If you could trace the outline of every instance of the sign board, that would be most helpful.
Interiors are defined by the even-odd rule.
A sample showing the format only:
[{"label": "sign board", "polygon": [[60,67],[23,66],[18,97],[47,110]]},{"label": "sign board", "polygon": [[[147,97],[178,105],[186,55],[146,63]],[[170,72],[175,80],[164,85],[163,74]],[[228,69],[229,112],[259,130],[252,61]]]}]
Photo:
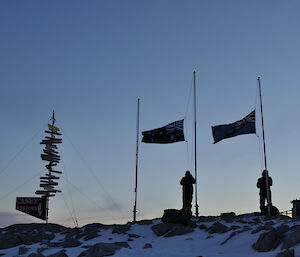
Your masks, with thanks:
[{"label": "sign board", "polygon": [[18,210],[25,213],[40,219],[45,220],[46,220],[46,198],[38,197],[17,197],[16,200],[16,210]]}]

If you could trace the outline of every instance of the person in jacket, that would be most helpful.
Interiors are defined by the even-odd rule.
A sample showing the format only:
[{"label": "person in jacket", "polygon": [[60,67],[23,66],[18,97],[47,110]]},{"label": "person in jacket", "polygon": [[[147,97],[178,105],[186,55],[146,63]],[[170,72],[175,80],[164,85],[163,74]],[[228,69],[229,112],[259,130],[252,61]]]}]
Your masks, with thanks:
[{"label": "person in jacket", "polygon": [[196,182],[196,181],[189,171],[186,171],[185,176],[181,179],[180,184],[182,185],[183,195],[183,209],[189,209],[189,211],[192,207],[193,191],[193,184],[197,183]]},{"label": "person in jacket", "polygon": [[265,214],[266,212],[265,202],[267,198],[267,191],[269,191],[270,203],[271,207],[272,206],[271,201],[271,193],[270,186],[271,188],[273,181],[272,183],[272,178],[268,176],[268,184],[269,188],[267,188],[266,182],[267,172],[265,169],[262,173],[262,177],[259,178],[257,182],[257,186],[260,190],[259,194],[260,196],[260,209],[262,214]]}]

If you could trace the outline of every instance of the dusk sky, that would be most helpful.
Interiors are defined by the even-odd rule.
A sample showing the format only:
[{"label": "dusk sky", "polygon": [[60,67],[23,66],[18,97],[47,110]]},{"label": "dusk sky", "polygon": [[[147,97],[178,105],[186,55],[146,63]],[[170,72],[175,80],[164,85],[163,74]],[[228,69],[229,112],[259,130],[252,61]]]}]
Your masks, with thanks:
[{"label": "dusk sky", "polygon": [[0,117],[1,121],[0,174],[0,228],[14,223],[42,221],[15,210],[16,196],[34,196],[39,186],[39,177],[46,173],[45,164],[40,158],[42,147],[40,143],[54,108],[58,125],[62,130],[63,143],[59,149],[62,159],[59,166],[63,173],[58,185],[63,192],[50,201],[49,221],[67,226],[74,226],[71,216],[75,213],[80,226],[89,223],[125,223],[132,220],[134,198],[137,98],[140,98],[140,131],[161,127],[171,122],[185,118],[185,136],[188,141],[164,145],[140,143],[139,163],[137,220],[161,217],[164,209],[182,208],[182,190],[179,182],[187,169],[193,174],[193,98],[190,94],[193,82],[193,71],[196,70],[197,101],[198,197],[200,215],[215,215],[232,211],[238,214],[259,211],[259,191],[255,185],[263,170],[262,151],[258,137],[254,134],[238,136],[214,144],[210,126],[231,123],[244,117],[256,107],[258,112],[257,75],[261,77],[268,169],[273,181],[272,192],[273,204],[281,211],[291,210],[290,201],[300,197],[299,142],[300,119],[298,114],[300,89],[299,85],[300,67],[300,2],[295,0],[285,1],[226,0],[200,1],[80,1],[74,0],[28,1],[0,0]]}]

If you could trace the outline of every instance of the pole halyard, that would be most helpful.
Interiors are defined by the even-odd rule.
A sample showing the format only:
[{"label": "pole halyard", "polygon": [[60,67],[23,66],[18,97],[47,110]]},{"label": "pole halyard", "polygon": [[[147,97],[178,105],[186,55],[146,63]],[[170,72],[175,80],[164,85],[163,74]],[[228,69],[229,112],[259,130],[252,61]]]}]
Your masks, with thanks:
[{"label": "pole halyard", "polygon": [[138,159],[139,141],[139,108],[140,100],[138,97],[137,102],[137,125],[136,129],[137,134],[136,139],[136,162],[135,179],[135,198],[133,214],[133,221],[136,222],[137,204],[137,195],[138,177]]},{"label": "pole halyard", "polygon": [[270,195],[269,177],[268,171],[267,168],[266,148],[265,139],[264,127],[263,112],[262,101],[261,86],[260,81],[260,77],[258,77],[259,92],[260,98],[261,116],[262,130],[263,142],[264,156],[265,172],[265,176],[267,192],[267,203],[268,215],[272,214],[271,213],[271,207],[272,205]]},{"label": "pole halyard", "polygon": [[199,208],[197,200],[197,139],[196,135],[197,135],[196,131],[197,127],[196,122],[196,78],[195,71],[193,72],[194,78],[194,126],[195,140],[194,144],[195,158],[195,181],[196,179],[195,188],[195,203],[196,217],[200,216],[199,215]]}]

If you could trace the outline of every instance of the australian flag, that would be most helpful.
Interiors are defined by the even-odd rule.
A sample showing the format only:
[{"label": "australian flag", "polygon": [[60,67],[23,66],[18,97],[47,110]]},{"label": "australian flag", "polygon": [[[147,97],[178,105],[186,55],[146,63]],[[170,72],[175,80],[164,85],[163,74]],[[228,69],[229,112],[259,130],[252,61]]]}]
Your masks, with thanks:
[{"label": "australian flag", "polygon": [[183,120],[176,121],[167,125],[163,127],[147,131],[142,132],[143,138],[142,137],[142,142],[147,143],[153,143],[164,144],[177,142],[181,141],[185,141],[183,129],[183,124],[184,120],[182,119]]},{"label": "australian flag", "polygon": [[214,139],[214,144],[224,139],[244,134],[256,133],[255,118],[255,110],[249,114],[241,120],[235,122],[230,124],[214,126],[212,127],[212,131]]}]

